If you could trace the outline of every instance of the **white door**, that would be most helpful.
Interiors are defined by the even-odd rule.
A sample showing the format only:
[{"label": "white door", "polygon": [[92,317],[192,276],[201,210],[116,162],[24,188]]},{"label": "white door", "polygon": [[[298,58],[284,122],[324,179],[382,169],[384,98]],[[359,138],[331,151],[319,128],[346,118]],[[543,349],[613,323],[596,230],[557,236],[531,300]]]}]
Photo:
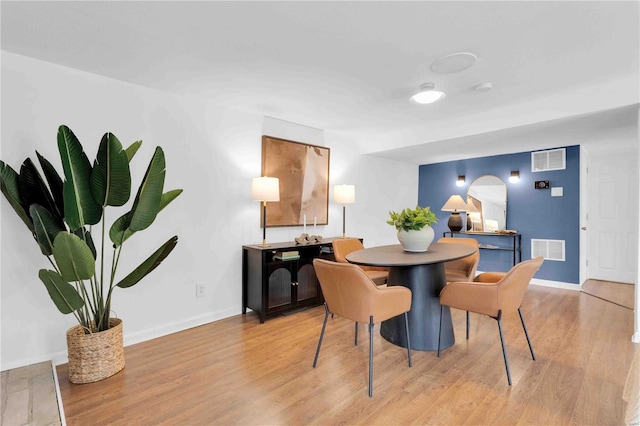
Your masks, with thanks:
[{"label": "white door", "polygon": [[587,278],[628,283],[634,283],[637,277],[638,242],[636,237],[638,226],[638,187],[638,163],[637,154],[618,153],[610,155],[598,153],[589,156],[588,185],[587,264]]}]

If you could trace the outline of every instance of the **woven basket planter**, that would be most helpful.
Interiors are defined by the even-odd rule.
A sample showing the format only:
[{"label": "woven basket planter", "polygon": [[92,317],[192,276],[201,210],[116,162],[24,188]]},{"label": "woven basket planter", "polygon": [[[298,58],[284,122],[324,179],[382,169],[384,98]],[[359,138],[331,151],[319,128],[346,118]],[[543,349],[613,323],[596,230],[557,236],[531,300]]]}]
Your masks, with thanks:
[{"label": "woven basket planter", "polygon": [[85,334],[84,328],[79,325],[71,328],[67,331],[67,340],[69,367],[69,381],[76,384],[95,382],[110,377],[123,369],[125,365],[123,344],[122,319],[111,318],[109,330],[96,333]]}]

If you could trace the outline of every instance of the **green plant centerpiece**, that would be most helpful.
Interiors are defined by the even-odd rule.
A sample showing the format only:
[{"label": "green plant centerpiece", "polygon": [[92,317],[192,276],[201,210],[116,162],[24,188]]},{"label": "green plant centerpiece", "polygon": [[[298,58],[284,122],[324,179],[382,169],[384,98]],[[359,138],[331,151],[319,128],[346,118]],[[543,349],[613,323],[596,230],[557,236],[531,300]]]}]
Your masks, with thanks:
[{"label": "green plant centerpiece", "polygon": [[[149,227],[161,211],[181,193],[181,189],[163,192],[165,176],[165,156],[160,146],[156,148],[130,208],[120,216],[107,228],[105,212],[108,206],[122,207],[130,200],[132,183],[130,163],[143,141],[136,141],[125,149],[115,135],[107,132],[101,139],[95,161],[91,164],[80,142],[69,128],[63,125],[58,128],[57,143],[63,170],[63,179],[50,162],[36,152],[45,180],[29,157],[22,163],[19,173],[0,160],[0,181],[2,193],[31,233],[42,253],[50,262],[52,269],[40,269],[38,276],[43,283],[56,307],[63,314],[73,314],[84,334],[99,333],[114,327],[114,319],[121,325],[121,321],[110,317],[112,295],[115,288],[127,288],[136,284],[157,267],[175,248],[178,238],[174,235],[124,277],[118,277],[117,270],[123,251],[124,243],[137,233]],[[92,225],[99,225],[100,242],[95,246]],[[69,354],[71,371],[71,349]]]},{"label": "green plant centerpiece", "polygon": [[388,224],[396,227],[398,238],[405,251],[414,252],[426,252],[434,237],[434,231],[430,226],[438,221],[437,217],[431,210],[429,206],[425,207],[416,206],[416,209],[406,208],[399,212],[389,211],[390,220],[386,220]]}]

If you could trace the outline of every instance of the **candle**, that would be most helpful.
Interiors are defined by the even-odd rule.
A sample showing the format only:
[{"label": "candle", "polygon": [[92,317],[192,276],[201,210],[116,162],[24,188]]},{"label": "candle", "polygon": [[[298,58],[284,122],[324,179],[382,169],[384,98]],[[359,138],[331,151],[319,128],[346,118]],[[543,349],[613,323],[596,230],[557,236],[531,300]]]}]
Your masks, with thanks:
[{"label": "candle", "polygon": [[307,234],[306,233],[306,214],[304,214],[303,217],[303,233]]}]

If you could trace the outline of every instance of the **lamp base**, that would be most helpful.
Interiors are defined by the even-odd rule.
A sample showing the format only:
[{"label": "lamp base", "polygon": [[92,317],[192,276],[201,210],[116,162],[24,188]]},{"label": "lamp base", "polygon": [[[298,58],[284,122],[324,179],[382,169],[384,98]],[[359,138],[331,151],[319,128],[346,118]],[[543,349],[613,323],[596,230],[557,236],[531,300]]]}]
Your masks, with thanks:
[{"label": "lamp base", "polygon": [[453,213],[452,212],[448,221],[448,225],[449,229],[453,232],[459,232],[463,227],[462,219],[459,212],[454,212]]},{"label": "lamp base", "polygon": [[271,245],[266,243],[266,239],[263,239],[263,241],[261,245],[259,245],[263,248],[267,248],[272,246]]}]

